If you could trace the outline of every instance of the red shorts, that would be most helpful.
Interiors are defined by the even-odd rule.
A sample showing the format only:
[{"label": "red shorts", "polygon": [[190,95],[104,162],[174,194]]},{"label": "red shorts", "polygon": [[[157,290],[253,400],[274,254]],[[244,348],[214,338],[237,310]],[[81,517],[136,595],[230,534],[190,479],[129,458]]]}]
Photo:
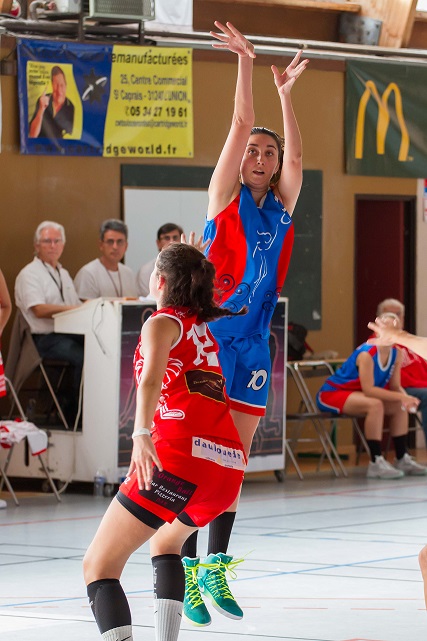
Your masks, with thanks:
[{"label": "red shorts", "polygon": [[[243,470],[231,467],[237,465],[243,468],[246,463],[242,443],[206,436],[171,440],[158,440],[155,444],[158,455],[164,469],[161,473],[155,468],[151,490],[139,490],[135,472],[121,484],[119,491],[134,503],[167,522],[172,523],[178,515],[186,515],[199,527],[203,527],[223,512],[232,504],[238,493],[243,479]],[[221,465],[208,458],[221,459],[225,465]]]},{"label": "red shorts", "polygon": [[335,391],[322,391],[318,393],[317,398],[317,404],[321,411],[328,412],[343,413],[345,403],[349,396],[354,393],[354,391],[339,390]]}]

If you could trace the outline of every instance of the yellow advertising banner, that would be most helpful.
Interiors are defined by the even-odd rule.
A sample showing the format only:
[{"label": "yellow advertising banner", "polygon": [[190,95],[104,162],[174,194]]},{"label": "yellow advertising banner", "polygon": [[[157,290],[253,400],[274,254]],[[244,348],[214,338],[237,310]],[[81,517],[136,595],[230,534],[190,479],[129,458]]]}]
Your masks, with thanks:
[{"label": "yellow advertising banner", "polygon": [[194,153],[193,132],[192,49],[183,48],[101,45],[24,39],[18,41],[18,83],[20,118],[21,153],[47,155],[83,155],[134,158],[192,158]]},{"label": "yellow advertising banner", "polygon": [[192,69],[192,49],[182,49],[114,46],[112,56],[110,90],[104,133],[104,157],[185,157],[192,158],[194,153],[193,130]]}]

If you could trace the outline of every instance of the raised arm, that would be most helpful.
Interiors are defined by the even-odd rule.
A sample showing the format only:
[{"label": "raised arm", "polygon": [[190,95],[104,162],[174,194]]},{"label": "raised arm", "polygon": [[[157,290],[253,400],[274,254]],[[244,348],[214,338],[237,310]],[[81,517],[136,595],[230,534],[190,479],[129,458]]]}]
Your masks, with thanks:
[{"label": "raised arm", "polygon": [[50,97],[46,93],[46,88],[45,88],[41,97],[39,98],[35,114],[30,124],[29,131],[29,137],[31,138],[39,136],[41,129],[44,114],[49,104]]},{"label": "raised arm", "polygon": [[285,142],[282,171],[276,190],[280,193],[277,194],[289,213],[292,214],[299,195],[302,183],[302,142],[291,99],[291,90],[297,79],[305,69],[309,61],[307,59],[299,62],[303,51],[299,51],[284,72],[281,75],[276,66],[271,67],[280,99],[283,119],[283,129]]},{"label": "raised arm", "polygon": [[241,162],[254,121],[252,85],[253,58],[255,58],[254,47],[231,23],[227,22],[225,26],[216,21],[215,25],[222,33],[210,33],[220,42],[212,44],[215,48],[226,49],[238,55],[238,72],[236,85],[234,111],[230,130],[210,182],[209,193],[208,219],[212,219],[224,209],[233,199],[237,193],[239,186],[239,175]]}]

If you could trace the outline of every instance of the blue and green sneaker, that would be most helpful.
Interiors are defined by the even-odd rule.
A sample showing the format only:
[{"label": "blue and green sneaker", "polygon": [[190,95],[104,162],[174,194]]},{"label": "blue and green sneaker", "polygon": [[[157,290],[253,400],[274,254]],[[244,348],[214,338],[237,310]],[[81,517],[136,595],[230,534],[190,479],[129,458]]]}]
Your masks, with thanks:
[{"label": "blue and green sneaker", "polygon": [[183,606],[183,615],[186,620],[193,625],[200,627],[210,625],[211,621],[211,617],[207,609],[201,596],[200,589],[198,584],[197,575],[199,567],[199,557],[193,558],[183,557],[182,561],[185,573],[185,594]]},{"label": "blue and green sneaker", "polygon": [[199,564],[198,581],[201,593],[209,599],[216,610],[227,617],[233,619],[242,619],[243,613],[233,596],[228,585],[225,573],[228,570],[232,578],[235,578],[234,567],[243,560],[237,560],[233,561],[233,557],[222,553],[209,555],[204,562]]}]

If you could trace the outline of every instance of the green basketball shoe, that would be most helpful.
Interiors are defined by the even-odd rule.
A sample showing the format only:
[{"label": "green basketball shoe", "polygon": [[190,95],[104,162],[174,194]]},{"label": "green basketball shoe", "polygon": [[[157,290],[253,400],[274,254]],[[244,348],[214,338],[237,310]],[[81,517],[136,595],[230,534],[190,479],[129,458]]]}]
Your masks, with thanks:
[{"label": "green basketball shoe", "polygon": [[202,593],[210,599],[214,608],[219,612],[229,618],[236,619],[242,619],[243,613],[233,596],[228,585],[225,573],[227,569],[232,577],[235,578],[234,567],[243,560],[239,560],[233,561],[233,557],[222,553],[209,555],[204,562],[199,564],[198,582]]},{"label": "green basketball shoe", "polygon": [[193,558],[183,557],[182,561],[185,573],[185,594],[183,606],[183,615],[186,620],[193,625],[200,627],[210,625],[211,621],[211,617],[207,609],[201,596],[200,590],[197,579],[197,574],[199,566],[199,557]]}]

